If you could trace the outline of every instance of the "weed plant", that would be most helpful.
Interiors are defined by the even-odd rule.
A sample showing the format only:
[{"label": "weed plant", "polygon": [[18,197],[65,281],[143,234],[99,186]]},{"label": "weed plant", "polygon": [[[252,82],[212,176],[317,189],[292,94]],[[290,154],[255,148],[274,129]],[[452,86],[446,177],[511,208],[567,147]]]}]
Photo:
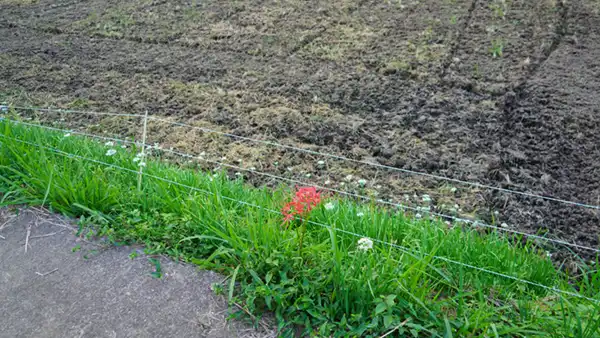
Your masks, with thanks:
[{"label": "weed plant", "polygon": [[[302,217],[285,221],[280,210],[293,199],[294,188],[284,186],[274,189],[250,187],[240,179],[231,180],[226,173],[204,172],[167,163],[156,157],[139,158],[140,149],[112,144],[16,124],[7,120],[0,120],[0,203],[5,206],[21,204],[40,205],[80,220],[97,237],[107,237],[116,244],[143,243],[151,253],[162,253],[230,276],[224,285],[214,287],[257,318],[268,312],[274,314],[281,337],[291,337],[298,332],[303,336],[326,337],[471,337],[598,337],[598,303],[474,269],[471,265],[588,297],[597,297],[600,275],[593,269],[585,269],[575,282],[556,269],[544,251],[522,238],[510,239],[495,233],[487,233],[425,217],[417,219],[400,211],[321,194],[318,204]],[[138,170],[143,161],[144,173],[141,189],[137,187]]]}]

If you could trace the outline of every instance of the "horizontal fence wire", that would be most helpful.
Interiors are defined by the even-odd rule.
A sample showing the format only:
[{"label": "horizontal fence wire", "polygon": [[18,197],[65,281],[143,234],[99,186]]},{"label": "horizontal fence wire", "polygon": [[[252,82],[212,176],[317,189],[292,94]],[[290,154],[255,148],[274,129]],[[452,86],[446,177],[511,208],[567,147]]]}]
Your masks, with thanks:
[{"label": "horizontal fence wire", "polygon": [[[282,144],[275,142],[257,139],[228,133],[209,128],[196,126],[191,125],[158,117],[150,116],[147,119],[166,123],[177,126],[190,128],[208,133],[213,133],[229,137],[256,143],[260,143],[271,146],[281,148],[307,153],[312,155],[325,157],[369,166],[418,176],[426,177],[478,188],[498,191],[503,193],[519,195],[534,198],[566,204],[586,208],[600,210],[600,206],[586,203],[578,202],[537,194],[504,188],[433,174],[390,166],[362,160],[358,160],[343,156]],[[103,115],[138,117],[144,117],[144,115],[136,114],[114,113],[86,112],[86,111],[51,108],[32,107],[20,106],[3,106],[21,110],[28,110],[80,114]]]},{"label": "horizontal fence wire", "polygon": [[[425,212],[418,208],[378,199],[375,202],[395,207],[404,211],[423,212],[429,215],[452,220],[456,222],[469,224],[476,228],[477,227],[492,229],[497,231],[510,233],[523,236],[529,238],[585,250],[596,252],[600,252],[600,249],[590,247],[557,239],[553,239],[508,228],[500,227],[475,220],[436,212],[428,211]],[[350,192],[313,184],[313,183],[284,177],[234,165],[204,158],[202,156],[185,153],[169,149],[160,149],[161,151],[182,157],[201,161],[232,169],[243,171],[262,176],[282,181],[308,186],[312,186],[319,189],[336,193],[355,198],[366,200],[373,200],[371,197]],[[129,144],[133,144],[142,147],[151,147],[151,145],[138,142],[86,133],[29,123],[10,119],[5,119],[14,123],[55,131],[66,132],[93,138],[96,138]]]},{"label": "horizontal fence wire", "polygon": [[116,113],[106,112],[87,111],[67,109],[37,107],[15,106],[6,106],[6,107],[17,110],[27,110],[45,112],[50,112],[72,114],[92,115],[105,116],[132,117],[144,118],[143,114]]},{"label": "horizontal fence wire", "polygon": [[358,160],[346,157],[288,145],[231,134],[208,128],[196,126],[168,120],[163,118],[158,118],[150,116],[149,119],[166,123],[173,125],[195,129],[210,133],[215,133],[221,135],[238,139],[292,150],[306,153],[317,156],[321,156],[354,163],[400,172],[408,174],[426,177],[466,185],[483,189],[494,190],[505,193],[515,194],[535,198],[572,205],[587,208],[600,210],[600,206],[566,200],[547,196],[524,192],[503,188],[453,178],[416,171],[394,167],[377,163],[362,160]]},{"label": "horizontal fence wire", "polygon": [[[521,283],[540,288],[556,293],[587,300],[596,304],[600,304],[600,300],[583,295],[579,293],[563,290],[510,275],[483,268],[444,257],[435,255],[431,255],[393,243],[388,242],[349,231],[339,229],[328,224],[307,220],[297,216],[296,219],[325,228],[334,232],[338,232],[350,235],[359,238],[365,238],[377,243],[395,248],[413,257],[426,256],[449,263],[465,267],[470,269],[508,279]],[[2,135],[0,134],[1,138],[7,139],[54,152],[56,154],[70,158],[75,158],[90,162],[133,173],[137,175],[139,171],[101,161],[66,152],[59,149]],[[279,211],[229,197],[178,182],[162,177],[149,174],[145,172],[141,175],[192,190],[208,194],[220,198],[276,214],[282,214]]]},{"label": "horizontal fence wire", "polygon": [[[398,203],[377,199],[375,202],[395,207],[404,211],[421,212],[425,213],[429,215],[446,219],[450,219],[456,222],[470,224],[474,227],[481,227],[509,233],[543,241],[595,252],[600,252],[600,249],[556,239],[541,236],[507,228],[500,227],[475,220],[431,211],[423,211],[417,207],[413,207]],[[371,197],[350,192],[314,184],[311,182],[307,182],[271,174],[218,161],[207,159],[201,156],[181,152],[169,149],[159,149],[164,152],[182,157],[201,161],[232,169],[243,171],[262,176],[282,181],[299,184],[307,186],[312,186],[319,189],[336,193],[351,197],[369,201],[373,200]],[[8,118],[7,121],[28,126],[80,135],[88,137],[135,145],[142,147],[151,147],[151,145],[143,143],[74,131],[14,120]]]},{"label": "horizontal fence wire", "polygon": [[48,130],[60,132],[67,134],[79,135],[94,138],[105,140],[109,141],[118,142],[129,144],[133,144],[138,146],[142,146],[143,144],[139,142],[132,141],[116,138],[87,133],[74,130],[64,129],[48,126],[10,119],[4,119],[7,121],[28,126],[35,127]]}]

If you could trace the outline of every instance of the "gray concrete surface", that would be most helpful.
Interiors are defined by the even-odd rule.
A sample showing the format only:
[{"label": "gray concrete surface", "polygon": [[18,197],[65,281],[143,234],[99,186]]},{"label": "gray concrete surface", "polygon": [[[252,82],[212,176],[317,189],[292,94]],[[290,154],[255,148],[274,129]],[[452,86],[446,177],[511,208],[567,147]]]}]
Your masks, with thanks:
[{"label": "gray concrete surface", "polygon": [[[14,210],[0,209],[0,337],[212,337],[274,337],[274,333],[264,329],[256,330],[249,325],[240,321],[226,321],[228,313],[226,299],[211,292],[211,283],[223,280],[223,276],[161,258],[163,276],[160,280],[149,275],[154,269],[147,256],[141,255],[132,259],[129,254],[136,248],[102,246],[97,243],[91,243],[75,236],[73,222],[38,209],[24,209],[16,216]],[[27,252],[24,245],[28,236]]]}]

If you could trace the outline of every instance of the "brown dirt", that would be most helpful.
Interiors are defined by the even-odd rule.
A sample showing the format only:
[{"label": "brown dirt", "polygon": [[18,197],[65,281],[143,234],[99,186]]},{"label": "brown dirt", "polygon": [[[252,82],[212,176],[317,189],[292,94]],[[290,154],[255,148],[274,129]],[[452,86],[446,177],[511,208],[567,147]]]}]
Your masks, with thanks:
[{"label": "brown dirt", "polygon": [[[148,110],[151,114],[186,123],[402,168],[593,204],[600,204],[598,148],[600,69],[600,5],[593,0],[491,1],[476,0],[410,1],[382,0],[292,1],[64,1],[0,1],[0,99],[15,103],[137,113]],[[593,210],[445,182],[237,140],[154,122],[150,125],[152,142],[213,159],[295,179],[357,192],[357,179],[368,179],[366,194],[415,206],[421,204],[421,194],[431,194],[437,209],[449,212],[458,203],[461,214],[531,232],[550,231],[550,236],[598,247],[598,214]],[[62,115],[71,126],[114,135],[139,136],[139,122],[114,119],[73,119]],[[253,184],[274,183],[272,179],[251,176]],[[493,55],[493,46],[502,46],[502,55]],[[318,160],[328,160],[325,166],[317,165]]]}]

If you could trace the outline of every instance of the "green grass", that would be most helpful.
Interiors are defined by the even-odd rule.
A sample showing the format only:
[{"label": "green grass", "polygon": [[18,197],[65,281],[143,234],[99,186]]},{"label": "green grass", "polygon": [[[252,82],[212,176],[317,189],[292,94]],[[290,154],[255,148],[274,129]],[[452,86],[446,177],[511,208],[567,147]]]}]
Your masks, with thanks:
[{"label": "green grass", "polygon": [[[106,237],[117,244],[144,243],[150,253],[163,253],[228,275],[229,279],[223,287],[223,293],[258,318],[265,312],[274,313],[282,337],[291,337],[296,330],[304,336],[333,337],[378,337],[394,330],[389,336],[444,337],[594,337],[599,335],[598,304],[572,296],[560,294],[435,258],[442,257],[590,297],[597,297],[600,274],[587,269],[574,283],[555,269],[544,253],[531,244],[511,245],[508,239],[494,233],[485,234],[469,229],[449,228],[440,221],[413,218],[398,211],[330,196],[326,199],[336,207],[328,211],[321,205],[310,214],[310,223],[299,220],[290,226],[282,226],[281,207],[290,200],[293,191],[285,185],[275,190],[251,188],[241,180],[230,180],[225,173],[210,173],[166,163],[156,156],[147,160],[141,190],[137,190],[138,162],[133,161],[138,149],[110,146],[118,151],[112,156],[105,155],[109,148],[100,142],[0,120],[0,205],[23,204],[44,205],[54,211],[78,218],[81,230],[91,237]],[[349,232],[376,239],[373,249],[365,252],[357,248],[358,238]],[[76,156],[70,156],[23,142],[45,145]],[[391,242],[410,250],[402,250],[376,241]],[[80,157],[103,161],[110,165],[85,160]]]}]

